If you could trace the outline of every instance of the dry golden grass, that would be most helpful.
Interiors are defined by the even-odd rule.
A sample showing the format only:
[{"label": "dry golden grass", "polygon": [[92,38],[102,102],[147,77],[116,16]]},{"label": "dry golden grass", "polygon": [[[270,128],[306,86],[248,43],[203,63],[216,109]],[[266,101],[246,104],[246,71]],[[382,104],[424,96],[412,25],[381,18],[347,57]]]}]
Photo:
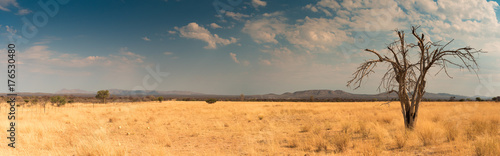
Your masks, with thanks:
[{"label": "dry golden grass", "polygon": [[[488,102],[426,102],[421,105],[417,128],[413,131],[405,131],[401,112],[398,104],[380,106],[380,102],[325,103],[283,102],[218,102],[211,105],[201,102],[168,101],[161,103],[154,102],[144,103],[129,103],[98,105],[94,108],[88,104],[73,104],[58,108],[50,107],[43,114],[43,108],[33,107],[25,107],[18,109],[17,120],[17,149],[7,148],[7,139],[3,139],[0,149],[1,155],[306,155],[457,155],[500,155],[500,124],[500,103]],[[8,127],[7,117],[1,117],[0,126],[4,132]],[[7,114],[7,108],[4,104],[0,110],[0,114]]]}]

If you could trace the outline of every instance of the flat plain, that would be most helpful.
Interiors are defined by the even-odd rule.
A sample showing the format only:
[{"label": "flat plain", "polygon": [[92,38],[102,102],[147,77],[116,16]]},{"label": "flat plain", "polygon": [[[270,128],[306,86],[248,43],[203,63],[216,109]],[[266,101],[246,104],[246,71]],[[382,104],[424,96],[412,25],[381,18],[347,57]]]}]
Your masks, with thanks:
[{"label": "flat plain", "polygon": [[1,142],[0,153],[7,155],[500,155],[500,103],[490,102],[422,102],[416,128],[412,131],[405,131],[399,102],[393,102],[389,105],[380,105],[385,102],[337,102],[333,103],[319,102],[228,102],[220,101],[214,104],[208,104],[203,101],[163,101],[165,102],[113,103],[92,105],[79,103],[58,107],[49,107],[44,111],[42,107],[36,106],[18,108],[16,128],[16,149],[7,147],[6,130],[10,127],[7,118],[8,109],[7,104],[2,103],[0,123],[4,136]]}]

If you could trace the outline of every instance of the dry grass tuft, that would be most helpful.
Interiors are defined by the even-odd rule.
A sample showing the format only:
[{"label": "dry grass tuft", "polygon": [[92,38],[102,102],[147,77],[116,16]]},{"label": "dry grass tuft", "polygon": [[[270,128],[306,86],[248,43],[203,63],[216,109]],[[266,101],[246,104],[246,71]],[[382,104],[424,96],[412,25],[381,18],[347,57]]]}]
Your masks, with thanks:
[{"label": "dry grass tuft", "polygon": [[310,131],[312,127],[310,124],[309,124],[302,126],[300,130],[301,133],[305,133]]},{"label": "dry grass tuft", "polygon": [[314,142],[315,152],[326,151],[328,150],[328,141],[322,137],[320,136],[316,136],[314,140]]},{"label": "dry grass tuft", "polygon": [[381,149],[374,146],[370,143],[366,142],[364,142],[360,145],[359,150],[361,150],[361,155],[366,156],[376,156],[380,155],[381,151]]},{"label": "dry grass tuft", "polygon": [[388,133],[387,129],[386,129],[382,126],[377,123],[376,123],[371,126],[373,130],[372,134],[371,132],[373,139],[374,137],[374,146],[381,148],[384,148],[385,143],[387,142],[387,138],[389,137],[389,133]]},{"label": "dry grass tuft", "polygon": [[342,133],[336,133],[338,134],[334,135],[331,141],[334,146],[336,150],[336,152],[341,153],[346,151],[351,140],[351,136],[347,133],[346,133],[340,132]]},{"label": "dry grass tuft", "polygon": [[500,155],[500,138],[498,137],[492,137],[488,135],[481,135],[483,136],[479,136],[474,144],[473,143],[475,155],[480,156],[496,156]]},{"label": "dry grass tuft", "polygon": [[439,130],[438,130],[436,125],[432,123],[425,122],[423,123],[418,125],[417,130],[417,135],[420,141],[422,142],[423,146],[426,146],[434,144],[438,141],[440,134]]},{"label": "dry grass tuft", "polygon": [[475,140],[477,136],[484,135],[482,134],[487,134],[492,136],[497,135],[498,131],[498,126],[499,124],[498,119],[494,118],[489,119],[484,117],[477,117],[471,119],[469,127],[467,127],[466,132],[467,140]]},{"label": "dry grass tuft", "polygon": [[443,123],[445,136],[448,142],[455,141],[459,134],[459,132],[458,125],[455,123],[451,121],[447,121]]},{"label": "dry grass tuft", "polygon": [[358,124],[358,130],[357,128],[356,133],[361,134],[361,137],[366,139],[367,138],[368,138],[370,134],[370,130],[367,126],[367,123],[364,121],[359,121]]},{"label": "dry grass tuft", "polygon": [[404,147],[407,143],[410,131],[404,130],[399,130],[401,131],[394,132],[393,138],[395,142],[397,148],[400,149]]},{"label": "dry grass tuft", "polygon": [[343,133],[349,133],[349,132],[351,128],[351,123],[349,121],[345,121],[347,122],[343,122],[341,125],[341,128]]}]

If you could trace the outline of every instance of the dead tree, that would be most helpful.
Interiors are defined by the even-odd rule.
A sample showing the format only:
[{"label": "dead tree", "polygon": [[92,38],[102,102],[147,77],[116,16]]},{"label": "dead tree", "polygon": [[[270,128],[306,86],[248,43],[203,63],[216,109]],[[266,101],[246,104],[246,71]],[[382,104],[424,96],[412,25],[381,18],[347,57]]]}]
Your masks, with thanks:
[{"label": "dead tree", "polygon": [[[483,52],[479,50],[469,47],[465,47],[451,50],[444,50],[453,40],[443,45],[438,42],[427,41],[423,34],[417,32],[419,26],[413,26],[411,29],[412,35],[416,40],[416,44],[405,42],[405,31],[395,30],[399,39],[390,44],[386,47],[390,56],[382,55],[377,51],[369,49],[365,49],[366,52],[372,53],[378,57],[373,60],[368,60],[361,64],[353,74],[353,78],[347,82],[347,87],[355,86],[355,90],[360,87],[363,80],[373,73],[377,63],[389,63],[387,72],[383,76],[378,88],[379,92],[383,87],[386,91],[397,92],[401,106],[401,111],[404,118],[404,124],[407,129],[413,129],[416,125],[420,103],[425,93],[426,79],[429,70],[433,67],[440,68],[436,74],[444,70],[447,76],[452,78],[448,73],[448,66],[455,66],[461,69],[466,69],[470,72],[473,71],[477,76],[478,64],[474,55]],[[410,50],[417,52],[417,55],[410,53]],[[415,58],[409,58],[412,56],[418,56]]]}]

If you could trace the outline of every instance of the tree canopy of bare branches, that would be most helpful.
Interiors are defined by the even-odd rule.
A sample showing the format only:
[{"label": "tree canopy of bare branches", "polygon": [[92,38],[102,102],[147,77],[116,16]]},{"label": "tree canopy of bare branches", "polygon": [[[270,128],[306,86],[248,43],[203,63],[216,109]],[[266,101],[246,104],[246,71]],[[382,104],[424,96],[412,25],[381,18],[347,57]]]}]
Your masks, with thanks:
[{"label": "tree canopy of bare branches", "polygon": [[[405,32],[401,30],[395,30],[398,36],[397,40],[387,46],[388,55],[382,55],[381,53],[371,49],[365,49],[365,51],[376,55],[376,59],[368,60],[361,64],[353,74],[353,78],[347,82],[347,86],[352,87],[359,88],[364,80],[372,73],[374,73],[374,69],[378,63],[385,63],[389,64],[389,68],[382,78],[378,90],[383,89],[390,92],[397,92],[401,106],[401,111],[404,118],[405,127],[412,130],[416,124],[420,102],[425,93],[426,77],[430,68],[439,68],[437,74],[443,71],[451,78],[452,78],[448,73],[449,66],[455,66],[477,74],[478,66],[475,56],[483,51],[477,50],[468,46],[461,48],[449,50],[445,49],[453,40],[443,45],[426,39],[423,33],[421,34],[418,33],[419,26],[412,26],[411,31],[411,35],[416,39],[416,43],[407,43],[405,39]],[[410,58],[413,56],[418,56],[415,58]]]}]

